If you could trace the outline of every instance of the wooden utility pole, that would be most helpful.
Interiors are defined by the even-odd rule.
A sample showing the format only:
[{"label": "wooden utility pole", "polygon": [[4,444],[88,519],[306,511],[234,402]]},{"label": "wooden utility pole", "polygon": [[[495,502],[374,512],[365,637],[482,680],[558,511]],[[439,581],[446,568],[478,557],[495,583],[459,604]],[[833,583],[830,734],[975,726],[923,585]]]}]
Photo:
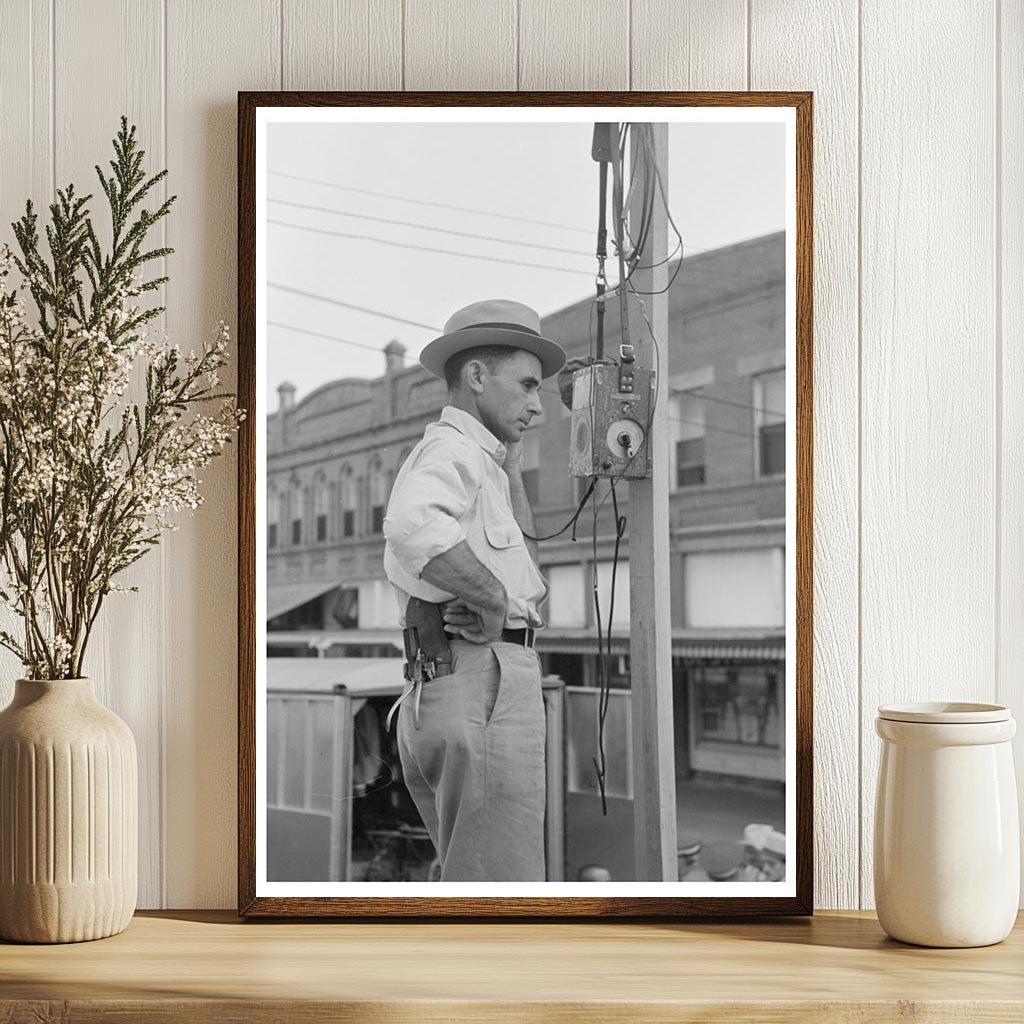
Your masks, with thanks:
[{"label": "wooden utility pole", "polygon": [[[635,346],[637,366],[658,369],[651,430],[652,476],[630,481],[629,561],[630,565],[631,653],[635,876],[640,881],[678,881],[671,643],[668,479],[670,470],[668,388],[669,362],[668,293],[657,295],[629,295],[631,338]],[[667,218],[653,168],[644,161],[639,133],[648,130],[647,124],[630,128],[633,197],[628,213],[630,235],[637,240],[646,184],[655,189],[653,220],[631,282],[639,292],[652,293],[665,288],[668,280],[667,247]],[[666,196],[668,187],[667,123],[650,125],[656,162]],[[656,358],[651,328],[661,353]],[[651,330],[641,314],[641,298]]]}]

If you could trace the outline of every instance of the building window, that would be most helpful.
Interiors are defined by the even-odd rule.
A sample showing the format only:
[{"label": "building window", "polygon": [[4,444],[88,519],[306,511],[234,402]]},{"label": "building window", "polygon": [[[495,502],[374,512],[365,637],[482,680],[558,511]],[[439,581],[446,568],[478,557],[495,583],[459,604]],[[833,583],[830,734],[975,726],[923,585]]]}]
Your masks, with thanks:
[{"label": "building window", "polygon": [[268,504],[267,508],[268,518],[268,531],[267,542],[269,550],[278,547],[279,538],[280,496],[276,486],[271,486],[268,490]]},{"label": "building window", "polygon": [[523,438],[523,446],[521,459],[522,477],[525,491],[531,506],[535,505],[539,498],[540,438],[540,434],[534,431],[528,431]]},{"label": "building window", "polygon": [[356,495],[356,488],[352,468],[347,466],[342,474],[341,483],[342,507],[342,536],[346,538],[354,537],[355,533],[357,500]]},{"label": "building window", "polygon": [[670,410],[673,466],[672,477],[673,489],[705,484],[705,403],[698,391],[678,392],[672,396]]},{"label": "building window", "polygon": [[686,553],[683,557],[683,590],[686,627],[694,629],[745,628],[782,629],[785,625],[785,550],[781,547],[743,549]]},{"label": "building window", "polygon": [[370,533],[379,534],[383,532],[383,524],[386,500],[386,482],[384,472],[380,462],[376,461],[370,471],[369,489],[370,503]]},{"label": "building window", "polygon": [[786,470],[786,400],[785,369],[755,377],[753,392],[758,453],[758,475],[763,476],[775,476],[784,475]]},{"label": "building window", "polygon": [[695,705],[694,723],[697,743],[726,743],[778,751],[784,745],[784,710],[782,705],[783,689],[779,684],[785,668],[781,663],[777,666],[743,665],[732,667],[696,667],[689,669],[691,699]]},{"label": "building window", "polygon": [[304,495],[301,485],[296,481],[292,486],[291,493],[291,545],[300,545],[303,539]]},{"label": "building window", "polygon": [[316,542],[320,543],[328,540],[328,493],[326,479],[318,475],[314,488],[314,521]]}]

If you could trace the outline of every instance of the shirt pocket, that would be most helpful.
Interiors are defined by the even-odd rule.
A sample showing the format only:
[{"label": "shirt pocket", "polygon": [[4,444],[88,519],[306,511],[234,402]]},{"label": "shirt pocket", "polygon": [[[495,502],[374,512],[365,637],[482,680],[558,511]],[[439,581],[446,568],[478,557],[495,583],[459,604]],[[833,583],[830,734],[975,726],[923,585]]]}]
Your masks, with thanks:
[{"label": "shirt pocket", "polygon": [[491,547],[500,550],[512,548],[520,544],[522,540],[522,534],[517,524],[513,521],[501,521],[485,524],[484,531],[488,542]]}]

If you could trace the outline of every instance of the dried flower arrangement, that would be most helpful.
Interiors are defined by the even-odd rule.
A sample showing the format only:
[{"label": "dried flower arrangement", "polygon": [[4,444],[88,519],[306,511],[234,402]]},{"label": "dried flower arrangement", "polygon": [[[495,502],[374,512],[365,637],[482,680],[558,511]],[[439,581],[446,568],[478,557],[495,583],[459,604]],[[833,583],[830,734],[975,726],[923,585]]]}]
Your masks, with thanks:
[{"label": "dried flower arrangement", "polygon": [[[228,328],[222,321],[215,340],[186,355],[165,339],[150,339],[145,328],[165,307],[140,308],[135,300],[166,282],[166,276],[144,281],[144,265],[174,252],[169,248],[143,249],[148,231],[171,210],[173,195],[152,211],[137,207],[167,171],[146,178],[134,128],[122,117],[109,177],[95,167],[111,213],[112,237],[108,250],[100,244],[86,205],[92,196],[77,197],[72,184],[56,195],[45,230],[49,259],[41,251],[33,204],[13,226],[21,255],[0,246],[0,567],[0,599],[21,619],[20,637],[0,629],[0,643],[21,658],[28,679],[80,678],[89,638],[106,594],[125,590],[114,578],[158,543],[162,531],[177,528],[170,515],[200,505],[198,471],[221,453],[244,416],[230,392],[218,391],[218,371],[227,362]],[[131,401],[131,385],[136,366],[145,366],[145,401]],[[37,312],[31,323],[22,294],[27,288]],[[199,403],[219,403],[211,413],[197,411]],[[16,287],[8,279],[15,268],[23,279]]]}]

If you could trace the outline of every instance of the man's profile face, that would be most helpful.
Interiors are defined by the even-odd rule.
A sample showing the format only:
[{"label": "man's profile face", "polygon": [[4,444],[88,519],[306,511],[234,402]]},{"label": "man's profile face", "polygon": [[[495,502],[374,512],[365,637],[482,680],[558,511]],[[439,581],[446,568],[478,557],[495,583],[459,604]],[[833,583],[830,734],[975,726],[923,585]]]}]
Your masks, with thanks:
[{"label": "man's profile face", "polygon": [[492,371],[485,368],[481,378],[484,387],[477,397],[477,408],[484,425],[503,443],[517,443],[534,417],[544,411],[539,397],[542,369],[540,360],[531,353],[518,349],[514,354],[498,363]]}]

